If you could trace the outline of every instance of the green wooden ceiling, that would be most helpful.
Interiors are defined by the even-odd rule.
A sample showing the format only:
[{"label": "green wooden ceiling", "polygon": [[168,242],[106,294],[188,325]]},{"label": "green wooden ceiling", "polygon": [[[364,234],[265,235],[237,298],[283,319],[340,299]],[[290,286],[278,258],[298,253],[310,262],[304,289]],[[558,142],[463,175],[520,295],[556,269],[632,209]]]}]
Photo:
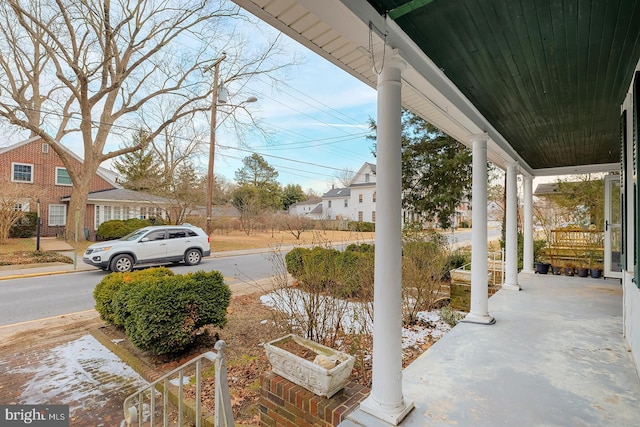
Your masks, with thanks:
[{"label": "green wooden ceiling", "polygon": [[640,55],[640,0],[626,0],[367,0],[377,11],[392,18],[403,30],[438,66],[505,138],[529,165],[535,169],[619,162],[619,124],[620,108]]}]

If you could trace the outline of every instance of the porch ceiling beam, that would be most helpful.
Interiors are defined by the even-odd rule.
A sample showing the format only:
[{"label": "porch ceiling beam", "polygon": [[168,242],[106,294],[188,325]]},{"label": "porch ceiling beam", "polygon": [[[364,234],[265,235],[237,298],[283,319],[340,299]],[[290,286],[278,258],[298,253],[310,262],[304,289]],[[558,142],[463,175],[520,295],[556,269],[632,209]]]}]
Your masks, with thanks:
[{"label": "porch ceiling beam", "polygon": [[578,174],[597,173],[616,172],[620,171],[620,163],[609,163],[605,164],[598,164],[564,167],[557,168],[535,169],[533,171],[533,176],[543,176],[566,175]]},{"label": "porch ceiling beam", "polygon": [[395,20],[424,6],[436,0],[413,0],[408,2],[389,11],[388,15],[391,19]]}]

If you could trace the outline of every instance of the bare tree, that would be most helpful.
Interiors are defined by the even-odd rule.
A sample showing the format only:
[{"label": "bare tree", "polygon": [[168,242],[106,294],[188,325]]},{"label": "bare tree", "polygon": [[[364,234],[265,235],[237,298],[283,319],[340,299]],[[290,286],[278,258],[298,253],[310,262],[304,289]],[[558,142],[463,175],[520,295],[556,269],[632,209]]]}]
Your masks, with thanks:
[{"label": "bare tree", "polygon": [[301,234],[305,231],[311,230],[315,227],[315,222],[310,218],[293,215],[286,215],[284,218],[284,225],[289,232],[299,241]]},{"label": "bare tree", "polygon": [[[5,0],[0,6],[0,117],[48,143],[61,159],[73,183],[67,221],[78,211],[80,220],[84,221],[88,190],[99,165],[106,160],[137,150],[163,133],[168,126],[182,119],[192,119],[197,113],[211,109],[212,85],[210,73],[202,73],[223,52],[215,46],[217,40],[235,40],[233,36],[222,37],[221,31],[233,31],[233,19],[247,21],[238,7],[227,2],[213,2],[206,0],[147,0],[115,2],[108,0]],[[228,58],[225,82],[241,81],[251,75],[270,73],[285,66],[273,60],[280,52],[278,43],[271,42],[261,49],[230,51],[239,47],[230,41],[224,47]],[[136,130],[131,123],[139,121],[146,111],[159,105],[167,107],[165,114],[157,121],[145,120],[147,138],[139,144],[109,151],[107,147],[117,133],[126,138]],[[81,141],[85,161],[77,167],[63,145],[75,141]]]},{"label": "bare tree", "polygon": [[31,203],[35,200],[36,190],[33,186],[27,186],[23,184],[14,183],[6,181],[0,181],[0,185],[2,189],[0,193],[0,242],[4,242],[8,238],[11,227],[15,225],[25,215],[24,205]]},{"label": "bare tree", "polygon": [[335,172],[334,177],[337,181],[340,186],[344,187],[348,187],[354,177],[355,173],[352,168],[347,167]]}]

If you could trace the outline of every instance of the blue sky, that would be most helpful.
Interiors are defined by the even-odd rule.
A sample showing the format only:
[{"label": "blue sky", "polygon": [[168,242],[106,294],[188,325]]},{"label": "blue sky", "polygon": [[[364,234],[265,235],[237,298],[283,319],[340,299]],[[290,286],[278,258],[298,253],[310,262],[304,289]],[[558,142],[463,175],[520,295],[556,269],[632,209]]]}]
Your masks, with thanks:
[{"label": "blue sky", "polygon": [[222,129],[216,133],[217,145],[215,173],[233,181],[235,171],[242,166],[241,159],[252,152],[226,148],[231,147],[253,150],[262,155],[279,173],[278,181],[283,185],[300,184],[305,191],[310,187],[320,194],[331,188],[331,181],[338,169],[348,168],[356,172],[364,162],[375,162],[371,149],[372,143],[364,137],[368,132],[368,118],[376,116],[376,91],[289,38],[285,43],[291,53],[298,52],[303,58],[303,64],[291,68],[288,73],[290,77],[274,88],[264,83],[264,78],[259,78],[249,82],[242,90],[249,95],[258,97],[258,102],[246,105],[260,120],[261,124],[269,133],[268,140],[256,134],[246,138],[243,145],[231,134]]}]

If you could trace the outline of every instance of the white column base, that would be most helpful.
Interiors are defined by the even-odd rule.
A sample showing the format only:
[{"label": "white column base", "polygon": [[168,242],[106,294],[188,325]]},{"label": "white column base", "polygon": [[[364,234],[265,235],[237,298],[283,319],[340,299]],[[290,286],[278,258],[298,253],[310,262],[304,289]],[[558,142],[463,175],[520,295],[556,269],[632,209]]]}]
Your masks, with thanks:
[{"label": "white column base", "polygon": [[521,289],[521,288],[519,284],[514,284],[504,283],[501,288],[502,289],[520,291]]},{"label": "white column base", "polygon": [[491,325],[496,323],[496,322],[495,318],[487,314],[488,315],[479,315],[474,313],[470,313],[460,322],[464,323],[469,323],[482,324]]},{"label": "white column base", "polygon": [[360,403],[359,409],[375,417],[395,426],[399,425],[399,424],[414,407],[415,405],[413,401],[408,402],[404,399],[402,406],[396,407],[388,407],[379,403],[371,396],[370,396]]},{"label": "white column base", "polygon": [[520,271],[520,274],[535,274],[535,270],[533,269],[524,269]]}]

